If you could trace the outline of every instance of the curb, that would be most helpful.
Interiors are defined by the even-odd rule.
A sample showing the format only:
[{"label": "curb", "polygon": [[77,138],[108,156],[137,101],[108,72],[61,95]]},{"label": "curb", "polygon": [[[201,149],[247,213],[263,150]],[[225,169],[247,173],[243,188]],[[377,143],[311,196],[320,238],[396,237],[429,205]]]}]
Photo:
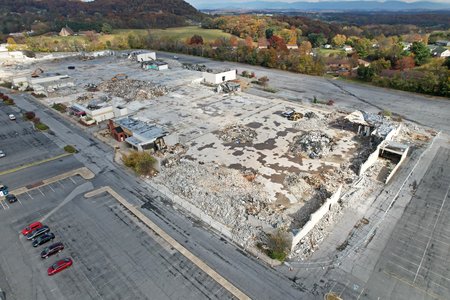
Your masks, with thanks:
[{"label": "curb", "polygon": [[95,177],[95,175],[92,171],[85,167],[84,167],[77,169],[58,175],[44,180],[38,185],[31,188],[23,187],[14,190],[10,192],[12,194],[19,195],[38,188],[55,182],[63,179],[78,175],[82,177],[86,180],[89,180]]},{"label": "curb", "polygon": [[174,239],[153,222],[146,216],[109,186],[105,186],[93,191],[89,192],[84,195],[87,199],[106,192],[110,194],[136,217],[157,234],[163,238],[170,245],[188,259],[199,268],[238,299],[252,299],[245,294],[223,277],[192,253]]}]

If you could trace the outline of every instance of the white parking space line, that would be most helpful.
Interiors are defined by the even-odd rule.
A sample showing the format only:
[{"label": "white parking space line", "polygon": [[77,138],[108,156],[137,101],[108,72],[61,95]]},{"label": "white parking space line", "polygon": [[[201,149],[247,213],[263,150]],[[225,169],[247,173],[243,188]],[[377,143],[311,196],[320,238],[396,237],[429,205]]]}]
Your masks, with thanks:
[{"label": "white parking space line", "polygon": [[23,205],[23,204],[20,200],[18,196],[17,198],[17,200],[21,205],[22,207]]},{"label": "white parking space line", "polygon": [[359,300],[365,289],[366,288],[363,288],[357,298],[357,300]]},{"label": "white parking space line", "polygon": [[64,187],[64,186],[61,182],[60,180],[56,181],[62,186],[60,187]]},{"label": "white parking space line", "polygon": [[55,191],[51,185],[50,183],[48,186],[54,193]]},{"label": "white parking space line", "polygon": [[332,287],[330,289],[328,293],[332,293],[334,288],[337,284],[337,280]]},{"label": "white parking space line", "polygon": [[1,204],[3,209],[5,210],[9,208],[9,205],[5,202],[7,201],[1,200],[3,201],[0,201]]},{"label": "white parking space line", "polygon": [[34,199],[30,194],[28,191],[26,192],[28,196],[32,199]]},{"label": "white parking space line", "polygon": [[38,189],[43,196],[45,196],[45,195],[39,187]]},{"label": "white parking space line", "polygon": [[76,180],[75,182],[74,179],[71,177],[68,178],[75,184],[77,184]]},{"label": "white parking space line", "polygon": [[341,296],[347,287],[349,283],[349,282],[348,280],[343,289],[338,296],[341,297]]}]

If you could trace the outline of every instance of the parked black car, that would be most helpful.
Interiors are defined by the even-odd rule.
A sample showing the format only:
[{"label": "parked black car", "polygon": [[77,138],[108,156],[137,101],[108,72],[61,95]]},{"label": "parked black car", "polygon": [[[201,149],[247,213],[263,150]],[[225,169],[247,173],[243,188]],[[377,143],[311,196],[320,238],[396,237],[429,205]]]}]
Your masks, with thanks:
[{"label": "parked black car", "polygon": [[8,202],[11,203],[17,202],[17,198],[16,196],[12,194],[7,194],[9,195],[5,195],[7,196],[5,197]]},{"label": "parked black car", "polygon": [[50,256],[60,252],[64,249],[64,247],[63,243],[59,242],[57,242],[45,248],[41,253],[41,258],[47,258]]},{"label": "parked black car", "polygon": [[53,240],[55,237],[56,236],[52,233],[46,233],[36,238],[33,242],[33,247],[36,247],[48,242],[51,240]]},{"label": "parked black car", "polygon": [[49,228],[48,226],[44,226],[42,227],[37,229],[33,231],[26,236],[28,240],[30,240],[34,239],[40,235],[45,233],[51,230]]}]

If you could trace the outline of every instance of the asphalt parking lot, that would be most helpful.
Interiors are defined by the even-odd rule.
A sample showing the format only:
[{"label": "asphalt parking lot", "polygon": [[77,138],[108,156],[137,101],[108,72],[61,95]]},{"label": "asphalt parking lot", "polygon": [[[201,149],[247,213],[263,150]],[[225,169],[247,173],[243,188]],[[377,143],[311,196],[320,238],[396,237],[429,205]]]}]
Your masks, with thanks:
[{"label": "asphalt parking lot", "polygon": [[[112,197],[107,194],[88,199],[80,195],[63,205],[59,205],[73,189],[86,182],[79,176],[65,179],[18,196],[19,201],[0,209],[0,287],[5,290],[9,299],[194,299],[231,299],[231,295],[207,275],[140,223],[131,217]],[[39,254],[45,246],[35,248],[18,232],[26,225],[43,217],[47,218],[44,223],[49,226],[56,237],[54,242],[62,242],[66,245],[62,253],[53,256],[46,260],[40,259]],[[47,277],[46,270],[52,263],[63,257],[72,257],[74,266],[52,277]]]},{"label": "asphalt parking lot", "polygon": [[396,225],[386,247],[383,252],[376,268],[377,272],[375,272],[370,281],[371,285],[375,289],[372,294],[385,295],[385,298],[406,299],[449,299],[450,295],[450,203],[450,149],[440,148],[419,185],[415,194],[403,213],[402,217]]},{"label": "asphalt parking lot", "polygon": [[[34,129],[31,122],[23,120],[22,113],[18,107],[6,105],[0,102],[0,149],[7,155],[0,159],[0,172],[23,165],[42,160],[64,153],[63,149],[61,149],[44,134],[39,131]],[[10,120],[8,114],[13,114],[17,117],[15,121]]]}]

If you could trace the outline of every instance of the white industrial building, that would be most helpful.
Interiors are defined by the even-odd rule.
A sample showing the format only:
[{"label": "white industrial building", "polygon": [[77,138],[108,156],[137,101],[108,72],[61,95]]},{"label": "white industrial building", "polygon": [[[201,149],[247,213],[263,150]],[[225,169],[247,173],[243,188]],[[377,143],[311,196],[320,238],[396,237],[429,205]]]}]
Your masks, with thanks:
[{"label": "white industrial building", "polygon": [[206,72],[202,72],[202,78],[203,76],[205,82],[207,83],[214,84],[219,84],[228,81],[232,80],[236,80],[236,70],[231,70],[227,71],[218,71]]}]

